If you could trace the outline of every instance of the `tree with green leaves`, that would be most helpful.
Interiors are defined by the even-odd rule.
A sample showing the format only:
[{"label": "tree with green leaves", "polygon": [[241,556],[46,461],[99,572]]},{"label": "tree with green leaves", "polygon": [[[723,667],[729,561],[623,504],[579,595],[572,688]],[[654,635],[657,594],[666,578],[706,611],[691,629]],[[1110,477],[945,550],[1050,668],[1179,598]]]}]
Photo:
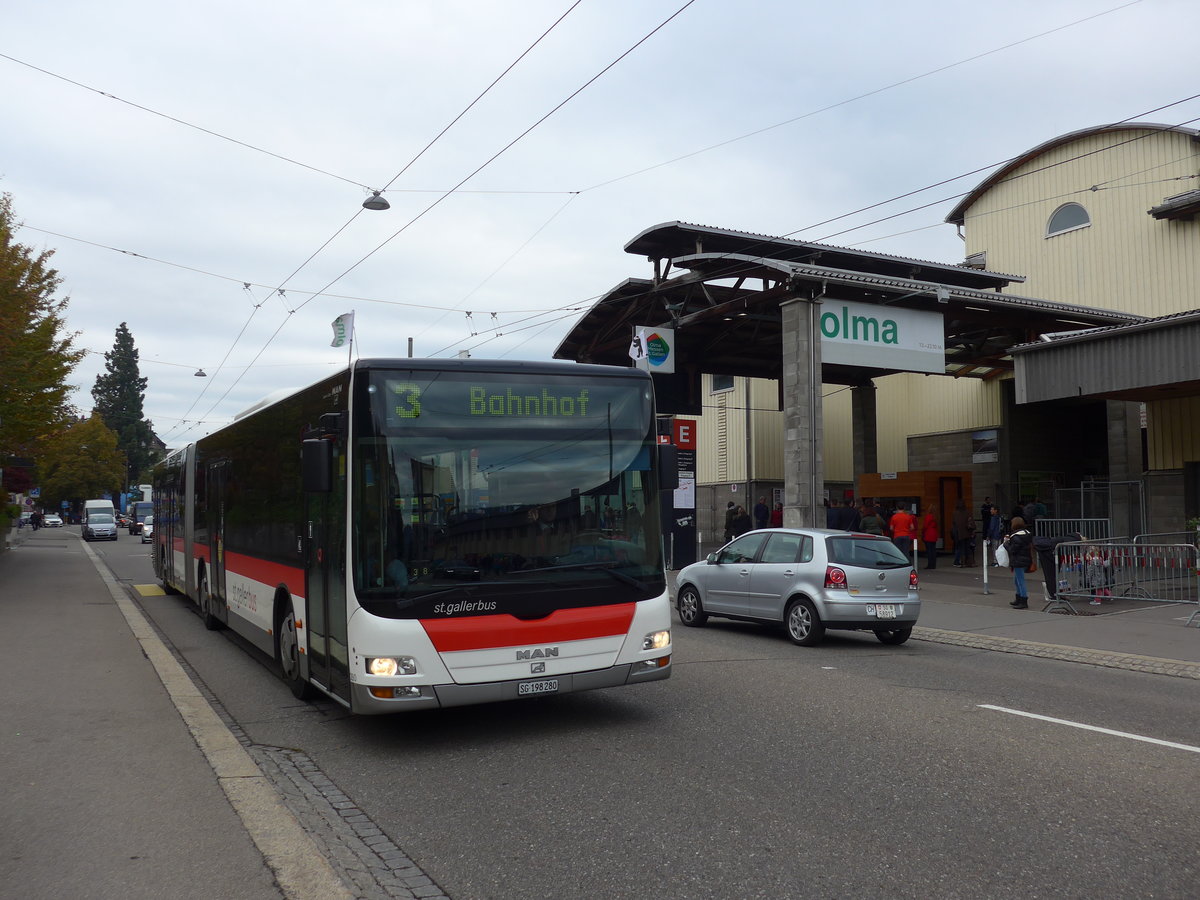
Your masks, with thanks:
[{"label": "tree with green leaves", "polygon": [[97,414],[93,413],[92,417],[59,432],[43,442],[39,466],[42,504],[48,509],[59,508],[64,500],[74,510],[80,510],[84,501],[101,497],[110,492],[113,484],[120,483],[125,469],[125,457],[118,447],[116,434],[108,428]]},{"label": "tree with green leaves", "polygon": [[124,479],[117,485],[122,491],[128,482],[135,484],[142,480],[156,459],[155,440],[151,422],[143,417],[144,395],[148,380],[139,374],[139,353],[126,323],[122,323],[117,327],[113,349],[105,354],[106,371],[96,377],[91,393],[95,402],[94,411],[117,436],[117,446],[124,454],[129,464]]},{"label": "tree with green leaves", "polygon": [[74,413],[69,401],[70,386],[66,380],[86,353],[73,345],[77,333],[66,332],[65,315],[68,299],[54,296],[62,280],[48,264],[54,251],[37,251],[14,240],[16,226],[10,194],[0,194],[0,465],[13,454],[28,455],[40,439],[64,427]]}]

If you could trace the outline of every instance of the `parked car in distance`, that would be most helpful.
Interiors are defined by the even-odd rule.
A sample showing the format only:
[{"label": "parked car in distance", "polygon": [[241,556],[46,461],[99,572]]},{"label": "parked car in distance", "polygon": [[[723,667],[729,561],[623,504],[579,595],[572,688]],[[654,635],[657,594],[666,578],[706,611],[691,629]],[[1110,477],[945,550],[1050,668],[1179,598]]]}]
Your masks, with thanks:
[{"label": "parked car in distance", "polygon": [[140,535],[140,539],[141,543],[151,543],[153,538],[153,515],[146,515],[143,520]]},{"label": "parked car in distance", "polygon": [[82,535],[85,541],[98,540],[118,540],[118,531],[115,516],[100,512],[92,512],[82,525]]},{"label": "parked car in distance", "polygon": [[797,529],[775,528],[747,532],[707,557],[682,569],[677,576],[677,610],[684,626],[703,626],[710,616],[781,623],[792,642],[806,646],[821,642],[826,629],[870,630],[882,643],[896,645],[907,642],[921,610],[917,575],[908,558],[886,537],[825,529]]},{"label": "parked car in distance", "polygon": [[50,513],[43,516],[43,527],[63,527],[63,519],[57,514]]}]

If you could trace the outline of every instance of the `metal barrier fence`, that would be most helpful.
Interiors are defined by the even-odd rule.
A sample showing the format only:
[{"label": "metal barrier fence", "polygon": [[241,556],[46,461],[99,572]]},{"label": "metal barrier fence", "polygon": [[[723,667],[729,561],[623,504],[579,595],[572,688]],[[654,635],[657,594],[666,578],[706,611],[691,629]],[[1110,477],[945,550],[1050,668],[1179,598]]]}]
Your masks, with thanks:
[{"label": "metal barrier fence", "polygon": [[[1131,542],[1108,542],[1086,541],[1059,544],[1055,551],[1057,583],[1053,596],[1048,591],[1048,605],[1060,605],[1076,613],[1072,603],[1103,604],[1106,599],[1121,597],[1158,602],[1200,604],[1200,552],[1190,543],[1139,542],[1154,535],[1140,535]],[[1188,620],[1188,625],[1200,615],[1198,610]]]},{"label": "metal barrier fence", "polygon": [[1112,539],[1111,520],[1107,518],[1038,518],[1034,524],[1034,536],[1082,535],[1086,538],[1093,541],[1107,541]]}]

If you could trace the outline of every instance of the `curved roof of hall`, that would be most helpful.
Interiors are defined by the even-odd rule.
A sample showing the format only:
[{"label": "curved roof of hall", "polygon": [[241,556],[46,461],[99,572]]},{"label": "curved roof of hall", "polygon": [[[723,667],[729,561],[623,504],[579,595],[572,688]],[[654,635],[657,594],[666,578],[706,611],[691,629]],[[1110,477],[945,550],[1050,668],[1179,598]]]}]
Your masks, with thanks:
[{"label": "curved roof of hall", "polygon": [[1039,156],[1057,147],[1094,135],[1132,131],[1174,132],[1188,137],[1200,143],[1200,131],[1179,126],[1145,122],[1123,122],[1087,128],[1066,133],[1042,143],[1004,163],[961,200],[946,217],[945,221],[951,224],[960,225],[964,223],[966,212],[981,196],[1020,167]]},{"label": "curved roof of hall", "polygon": [[1024,276],[991,272],[958,264],[928,261],[826,244],[676,221],[653,225],[635,236],[623,247],[627,253],[644,256],[652,260],[673,259],[704,253],[723,253],[759,257],[793,263],[812,264],[881,276],[917,279],[982,290],[999,290],[1011,283],[1025,281]]}]

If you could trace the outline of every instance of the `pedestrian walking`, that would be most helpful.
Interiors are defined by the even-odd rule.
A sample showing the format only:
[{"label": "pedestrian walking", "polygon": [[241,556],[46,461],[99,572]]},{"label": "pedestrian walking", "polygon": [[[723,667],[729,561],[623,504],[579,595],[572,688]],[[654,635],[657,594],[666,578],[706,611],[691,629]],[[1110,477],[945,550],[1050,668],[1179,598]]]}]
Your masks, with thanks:
[{"label": "pedestrian walking", "polygon": [[868,505],[863,507],[859,528],[865,533],[883,536],[887,533],[887,525],[884,519],[878,510],[873,505]]},{"label": "pedestrian walking", "polygon": [[765,496],[760,496],[753,509],[754,526],[757,529],[767,528],[770,513],[769,507],[767,505]]},{"label": "pedestrian walking", "polygon": [[1013,572],[1015,597],[1009,605],[1016,609],[1028,609],[1028,592],[1025,578],[1026,572],[1033,563],[1033,536],[1025,527],[1024,518],[1015,515],[1010,524],[1010,533],[1004,540],[1004,545],[1008,553],[1009,564]]},{"label": "pedestrian walking", "polygon": [[984,534],[985,546],[985,565],[993,567],[999,566],[995,556],[995,550],[999,546],[1003,536],[1002,522],[998,507],[992,505]]},{"label": "pedestrian walking", "polygon": [[955,504],[951,524],[951,537],[954,547],[953,567],[962,567],[966,555],[968,524],[971,520],[964,501],[960,498]]},{"label": "pedestrian walking", "polygon": [[922,520],[921,529],[921,537],[925,544],[926,560],[925,570],[936,569],[938,546],[940,535],[937,517],[937,505],[931,505]]},{"label": "pedestrian walking", "polygon": [[907,557],[911,557],[917,530],[917,517],[902,506],[894,512],[889,521],[889,528],[893,542]]},{"label": "pedestrian walking", "polygon": [[731,528],[732,536],[736,537],[746,533],[753,529],[751,518],[743,506],[737,506],[733,515]]}]

